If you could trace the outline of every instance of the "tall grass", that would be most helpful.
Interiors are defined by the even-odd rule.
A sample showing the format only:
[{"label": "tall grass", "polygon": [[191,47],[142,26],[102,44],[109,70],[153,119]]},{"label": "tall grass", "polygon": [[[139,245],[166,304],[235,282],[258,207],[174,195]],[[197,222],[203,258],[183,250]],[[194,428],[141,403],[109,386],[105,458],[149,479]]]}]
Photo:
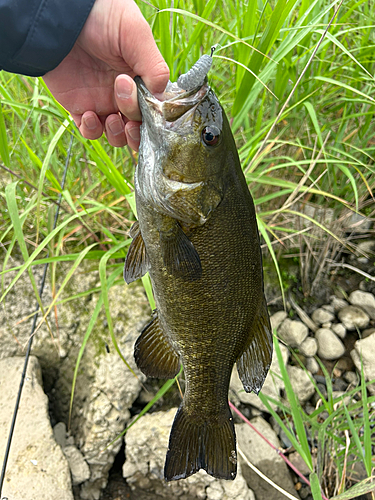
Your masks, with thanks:
[{"label": "tall grass", "polygon": [[[282,108],[339,3],[335,0],[216,1],[184,0],[170,3],[160,0],[152,7],[148,2],[139,5],[152,27],[155,38],[171,70],[171,79],[188,70],[194,62],[214,44],[219,44],[208,79],[230,117],[244,171],[257,208],[259,228],[275,266],[281,283],[282,275],[276,251],[316,242],[311,226],[319,227],[326,236],[342,244],[340,233],[304,212],[304,206],[310,202],[333,210],[335,221],[343,212],[352,211],[374,217],[370,202],[375,184],[374,175],[375,130],[373,123],[375,96],[374,76],[375,64],[375,3],[362,0],[347,0],[343,2],[329,31],[277,123],[274,119]],[[87,342],[101,307],[105,309],[114,344],[108,289],[121,282],[122,267],[129,243],[128,230],[135,217],[133,178],[136,156],[127,149],[112,149],[105,140],[90,141],[81,137],[67,112],[55,102],[42,80],[0,72],[0,155],[4,168],[0,174],[0,243],[2,255],[0,302],[5,301],[8,293],[23,273],[29,272],[33,288],[32,267],[48,261],[53,263],[52,287],[55,291],[53,304],[45,305],[45,313],[65,300],[79,300],[81,296],[62,297],[66,284],[84,259],[96,262],[100,271],[101,287],[93,291],[101,295],[96,311],[87,329],[80,356]],[[63,195],[63,211],[56,229],[51,232],[50,220],[60,188],[63,167],[71,135],[74,139],[70,167]],[[71,262],[70,271],[57,287],[58,263]],[[20,250],[24,263],[12,269],[11,256]],[[147,276],[142,280],[151,304],[154,308],[150,282]],[[306,442],[302,441],[299,446],[311,466]],[[5,286],[5,276],[12,270],[17,272],[9,285]],[[273,124],[273,134],[262,144]],[[298,229],[298,220],[306,221]]]},{"label": "tall grass", "polygon": [[[326,381],[327,395],[322,394],[314,378],[310,378],[320,399],[315,410],[310,414],[306,413],[296,398],[286,369],[283,362],[278,340],[275,336],[275,348],[285,389],[287,405],[261,393],[259,397],[285,433],[294,448],[304,460],[310,471],[310,484],[314,500],[320,499],[321,492],[317,485],[321,485],[326,497],[337,500],[351,499],[374,491],[374,477],[373,472],[375,466],[373,451],[375,447],[375,437],[372,429],[375,419],[374,403],[375,396],[368,397],[363,370],[360,386],[350,388],[344,395],[335,395],[332,386],[331,376],[322,363],[318,360]],[[360,481],[353,472],[354,464],[362,463],[368,477]],[[269,403],[276,405],[277,411]]]}]

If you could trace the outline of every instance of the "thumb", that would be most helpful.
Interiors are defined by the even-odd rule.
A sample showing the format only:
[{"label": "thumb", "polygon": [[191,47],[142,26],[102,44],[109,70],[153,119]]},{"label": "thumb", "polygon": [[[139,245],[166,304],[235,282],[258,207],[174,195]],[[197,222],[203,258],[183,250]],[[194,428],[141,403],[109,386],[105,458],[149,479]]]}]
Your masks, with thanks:
[{"label": "thumb", "polygon": [[154,94],[163,92],[168,82],[170,73],[169,69],[156,44],[151,29],[149,25],[142,15],[137,5],[132,1],[131,8],[132,12],[127,11],[128,22],[121,25],[124,26],[124,32],[120,34],[122,55],[127,64],[131,67],[135,75],[139,75],[141,77],[149,91]]}]

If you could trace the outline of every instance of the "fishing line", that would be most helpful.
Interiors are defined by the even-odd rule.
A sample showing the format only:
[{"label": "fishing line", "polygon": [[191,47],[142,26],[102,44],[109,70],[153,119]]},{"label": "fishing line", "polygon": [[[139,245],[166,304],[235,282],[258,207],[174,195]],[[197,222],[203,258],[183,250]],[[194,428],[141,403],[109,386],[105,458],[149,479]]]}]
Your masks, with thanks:
[{"label": "fishing line", "polygon": [[[10,450],[12,440],[21,397],[25,379],[29,359],[36,326],[38,317],[39,307],[39,303],[37,303],[30,334],[20,383],[12,419],[5,452],[0,479],[0,498],[3,498],[1,496]],[[62,192],[64,188],[68,168],[70,160],[73,141],[73,135],[72,135],[67,154],[61,185],[61,191],[58,198],[58,206],[56,211],[52,230],[56,229],[59,214],[62,196]],[[44,269],[41,283],[39,293],[40,298],[42,298],[47,274],[49,263],[46,263]],[[48,251],[47,258],[50,256]]]}]

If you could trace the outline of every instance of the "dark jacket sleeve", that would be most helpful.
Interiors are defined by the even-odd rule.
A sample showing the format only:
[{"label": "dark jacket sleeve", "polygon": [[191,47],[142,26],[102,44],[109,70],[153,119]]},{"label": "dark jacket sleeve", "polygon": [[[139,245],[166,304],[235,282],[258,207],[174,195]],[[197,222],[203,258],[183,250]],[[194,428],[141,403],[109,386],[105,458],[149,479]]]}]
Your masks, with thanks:
[{"label": "dark jacket sleeve", "polygon": [[95,0],[0,0],[0,68],[7,71],[32,76],[40,76],[55,68],[71,50],[91,10]]}]

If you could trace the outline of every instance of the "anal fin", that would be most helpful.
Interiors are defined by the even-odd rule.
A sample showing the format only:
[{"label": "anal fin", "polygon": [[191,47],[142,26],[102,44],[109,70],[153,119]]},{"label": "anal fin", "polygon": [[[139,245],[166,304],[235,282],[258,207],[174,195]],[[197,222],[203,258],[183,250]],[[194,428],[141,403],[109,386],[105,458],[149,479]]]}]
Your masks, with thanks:
[{"label": "anal fin", "polygon": [[145,327],[135,344],[134,353],[135,360],[137,365],[144,374],[149,377],[168,379],[175,377],[179,370],[179,356],[170,343],[163,331],[157,315],[153,320]]},{"label": "anal fin", "polygon": [[149,262],[145,246],[139,226],[139,222],[137,220],[132,226],[130,230],[130,236],[134,239],[130,245],[126,258],[124,268],[124,280],[128,284],[142,277],[149,270]]},{"label": "anal fin", "polygon": [[178,277],[188,281],[193,281],[199,279],[202,274],[202,267],[199,255],[193,244],[183,230],[178,222],[174,221],[171,228],[167,231],[160,231],[160,244],[163,261],[168,273],[176,277]]},{"label": "anal fin", "polygon": [[237,360],[237,368],[239,376],[246,392],[250,392],[259,393],[266,377],[271,363],[273,350],[272,343],[272,334],[270,322],[266,304],[264,296],[262,304],[252,325],[249,334],[249,342],[243,352]]},{"label": "anal fin", "polygon": [[205,421],[197,419],[195,414],[190,414],[182,403],[176,414],[170,436],[164,471],[164,476],[167,481],[182,479],[190,476],[201,469],[216,478],[230,480],[235,480],[237,469],[236,440],[233,419],[229,408],[216,422],[209,418]]}]

